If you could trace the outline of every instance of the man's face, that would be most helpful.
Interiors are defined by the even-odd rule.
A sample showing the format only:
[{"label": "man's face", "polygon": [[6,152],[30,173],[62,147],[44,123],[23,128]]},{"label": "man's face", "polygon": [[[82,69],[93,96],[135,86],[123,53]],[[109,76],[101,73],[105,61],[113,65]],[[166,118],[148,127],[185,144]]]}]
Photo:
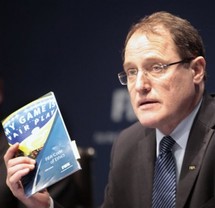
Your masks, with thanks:
[{"label": "man's face", "polygon": [[131,36],[125,48],[124,67],[125,71],[131,68],[139,69],[135,80],[131,82],[128,81],[128,89],[134,111],[142,125],[148,127],[157,128],[165,134],[169,134],[178,124],[181,121],[192,111],[199,99],[196,92],[196,79],[195,81],[196,72],[191,67],[192,64],[177,64],[168,67],[161,76],[156,78],[147,76],[142,72],[154,64],[166,64],[182,60],[181,59],[178,54],[174,43],[170,35],[167,31],[161,29],[162,31],[162,36],[150,34],[146,35],[140,32],[137,32]]}]

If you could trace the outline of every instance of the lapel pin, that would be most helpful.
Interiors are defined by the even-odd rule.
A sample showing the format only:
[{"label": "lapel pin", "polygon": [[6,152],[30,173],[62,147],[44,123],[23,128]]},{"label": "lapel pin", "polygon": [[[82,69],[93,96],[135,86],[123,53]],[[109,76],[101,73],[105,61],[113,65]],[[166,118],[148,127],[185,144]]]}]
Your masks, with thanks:
[{"label": "lapel pin", "polygon": [[189,170],[195,170],[196,168],[196,166],[194,165],[190,165],[189,168]]}]

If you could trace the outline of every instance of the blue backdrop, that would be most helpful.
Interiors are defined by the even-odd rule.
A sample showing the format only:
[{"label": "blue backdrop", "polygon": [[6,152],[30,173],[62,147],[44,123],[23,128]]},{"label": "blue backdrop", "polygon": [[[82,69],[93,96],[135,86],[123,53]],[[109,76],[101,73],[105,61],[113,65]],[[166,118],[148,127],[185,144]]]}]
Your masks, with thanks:
[{"label": "blue backdrop", "polygon": [[5,100],[1,116],[5,116],[28,102],[50,91],[54,91],[70,134],[76,141],[79,146],[91,146],[95,148],[96,154],[93,164],[93,180],[95,208],[103,201],[104,188],[107,181],[109,158],[112,142],[120,130],[136,120],[130,105],[126,88],[121,86],[118,81],[117,75],[122,69],[121,54],[125,37],[130,26],[140,18],[155,11],[165,10],[186,18],[198,29],[204,40],[206,49],[208,78],[207,89],[212,92],[215,88],[213,66],[215,42],[215,18],[213,1],[169,0],[126,0],[105,0],[101,1],[89,0],[9,0],[1,0],[0,7],[0,68],[5,71]]}]

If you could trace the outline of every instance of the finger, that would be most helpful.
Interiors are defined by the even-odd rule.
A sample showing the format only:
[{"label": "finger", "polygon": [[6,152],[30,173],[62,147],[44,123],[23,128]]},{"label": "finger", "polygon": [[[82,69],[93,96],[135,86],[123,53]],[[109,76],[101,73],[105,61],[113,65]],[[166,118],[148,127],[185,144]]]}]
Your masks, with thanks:
[{"label": "finger", "polygon": [[34,164],[24,163],[20,163],[13,165],[14,166],[8,165],[7,174],[8,172],[8,177],[10,177],[14,175],[16,173],[23,170],[24,169],[29,169],[29,171],[33,170],[35,167],[35,165]]},{"label": "finger", "polygon": [[35,161],[29,158],[25,157],[17,157],[19,158],[14,158],[9,160],[8,162],[7,169],[7,175],[8,183],[13,183],[13,184],[18,182],[22,177],[26,175],[32,170],[35,168]]},{"label": "finger", "polygon": [[33,159],[26,156],[18,156],[20,157],[13,158],[8,160],[7,165],[8,168],[18,165],[22,164],[25,165],[25,164],[28,165],[35,165],[36,161]]},{"label": "finger", "polygon": [[9,147],[7,151],[4,156],[4,160],[7,167],[7,165],[8,161],[12,158],[13,158],[17,151],[19,146],[19,143],[17,143]]},{"label": "finger", "polygon": [[15,183],[8,182],[8,179],[6,182],[8,186],[15,197],[16,196],[18,198],[23,197],[21,198],[25,197],[24,189],[22,185],[21,181],[19,181]]},{"label": "finger", "polygon": [[[16,190],[18,188],[23,188],[20,185],[21,185],[20,181],[23,176],[27,175],[30,171],[30,169],[29,168],[25,168],[16,172],[12,175],[7,177],[7,178],[6,182],[8,186],[12,188],[14,190]],[[19,184],[19,185],[18,187],[17,184]]]},{"label": "finger", "polygon": [[6,183],[14,195],[18,197],[25,196],[23,187],[21,181],[22,178],[30,172],[30,168],[21,168],[21,169],[15,172],[14,171],[8,170],[8,172],[9,172],[7,176]]}]

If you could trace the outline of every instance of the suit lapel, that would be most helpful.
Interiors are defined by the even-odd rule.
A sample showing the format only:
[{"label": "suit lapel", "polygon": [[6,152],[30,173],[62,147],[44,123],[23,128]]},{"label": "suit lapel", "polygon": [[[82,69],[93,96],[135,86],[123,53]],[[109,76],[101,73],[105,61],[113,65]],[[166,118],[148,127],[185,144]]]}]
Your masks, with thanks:
[{"label": "suit lapel", "polygon": [[139,166],[138,173],[138,178],[139,184],[138,184],[140,192],[139,191],[140,203],[140,207],[150,207],[151,205],[152,189],[153,175],[154,171],[155,151],[156,142],[155,135],[155,131],[151,130],[149,130],[144,136],[143,134],[143,139],[139,142],[138,149],[138,164],[139,162],[138,168]]},{"label": "suit lapel", "polygon": [[203,103],[201,108],[199,114],[195,120],[193,126],[191,130],[186,149],[184,158],[181,172],[177,190],[176,207],[180,208],[184,207],[188,199],[189,195],[192,195],[192,190],[198,175],[205,153],[207,147],[211,137],[214,133],[214,129],[210,128],[215,124],[214,118],[211,114],[211,110],[214,110],[207,105],[208,101],[207,99]]}]

